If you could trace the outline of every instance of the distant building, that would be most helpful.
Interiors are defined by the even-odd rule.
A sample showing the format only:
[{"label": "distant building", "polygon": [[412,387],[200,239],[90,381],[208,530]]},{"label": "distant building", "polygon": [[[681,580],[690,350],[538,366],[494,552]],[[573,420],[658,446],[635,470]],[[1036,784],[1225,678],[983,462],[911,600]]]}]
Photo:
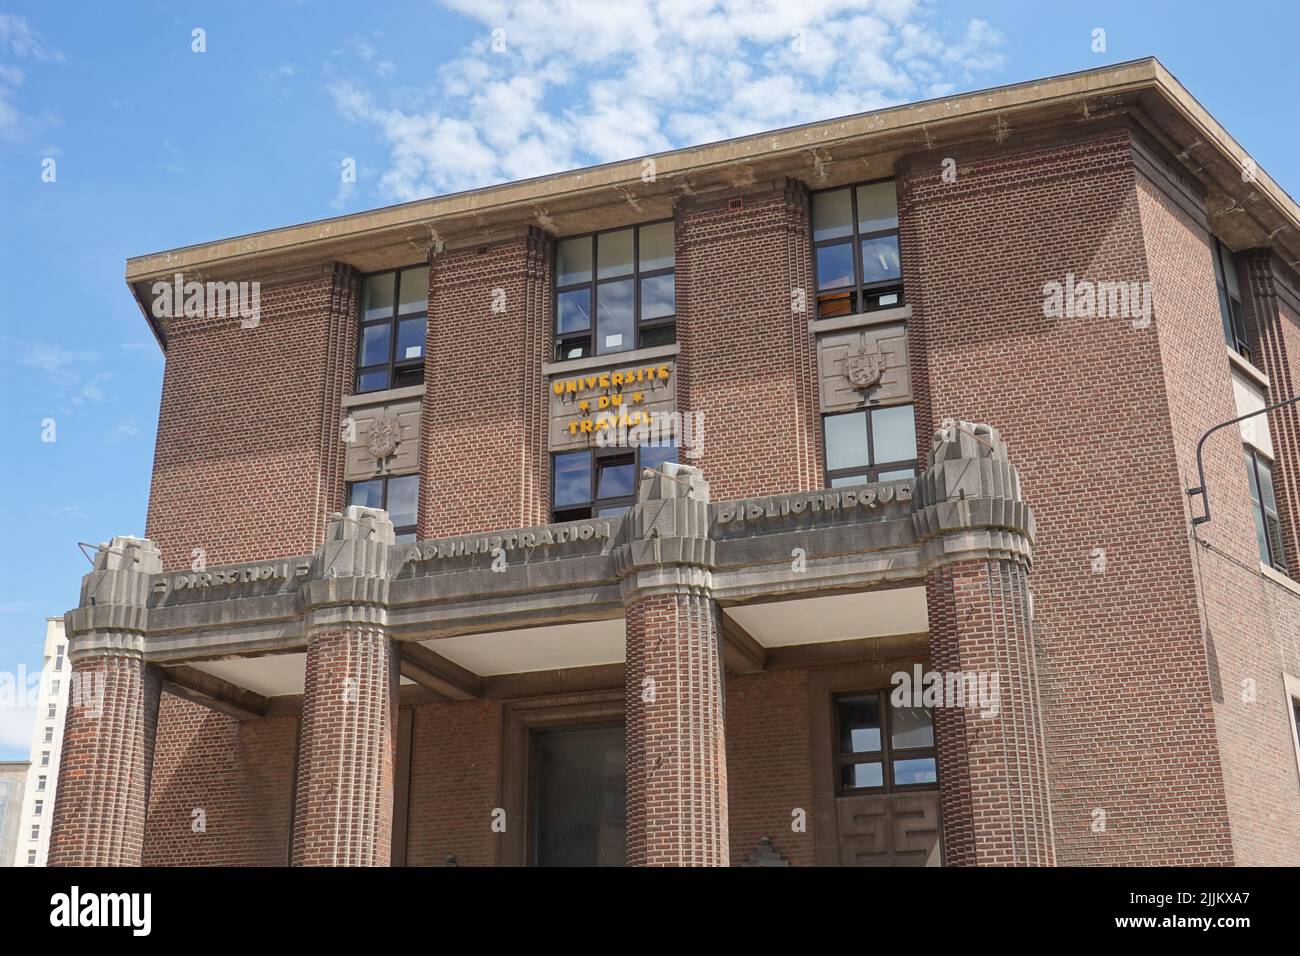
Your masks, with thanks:
[{"label": "distant building", "polygon": [[28,761],[0,761],[0,865],[7,866],[14,863],[21,816],[21,806],[29,765]]},{"label": "distant building", "polygon": [[48,618],[36,716],[33,732],[30,759],[30,770],[27,774],[25,790],[20,790],[22,804],[17,824],[16,845],[5,842],[0,858],[13,859],[14,865],[45,866],[51,825],[71,676],[71,669],[67,662],[67,647],[63,618]]}]

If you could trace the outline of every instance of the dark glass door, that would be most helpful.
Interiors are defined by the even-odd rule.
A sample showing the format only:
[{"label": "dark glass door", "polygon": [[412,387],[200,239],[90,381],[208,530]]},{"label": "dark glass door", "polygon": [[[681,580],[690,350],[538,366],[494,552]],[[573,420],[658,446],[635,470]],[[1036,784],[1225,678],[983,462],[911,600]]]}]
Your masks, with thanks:
[{"label": "dark glass door", "polygon": [[534,731],[530,743],[532,846],[531,863],[538,866],[621,866],[625,865],[626,817],[626,777],[624,727],[620,725]]}]

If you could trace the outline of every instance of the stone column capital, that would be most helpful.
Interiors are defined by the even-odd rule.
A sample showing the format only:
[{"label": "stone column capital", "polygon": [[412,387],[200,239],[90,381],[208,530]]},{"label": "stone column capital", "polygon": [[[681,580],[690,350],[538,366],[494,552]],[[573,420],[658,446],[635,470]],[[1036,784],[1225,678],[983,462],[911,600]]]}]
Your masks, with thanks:
[{"label": "stone column capital", "polygon": [[645,469],[640,478],[637,503],[630,508],[625,523],[625,542],[616,550],[616,567],[622,583],[622,593],[625,604],[647,595],[689,592],[707,594],[711,587],[715,548],[709,529],[709,487],[699,467],[666,462],[657,470]]},{"label": "stone column capital", "polygon": [[68,639],[68,653],[71,660],[106,654],[123,655],[139,657],[143,655],[145,634],[148,624],[148,603],[152,576],[162,571],[161,554],[150,540],[129,536],[115,536],[108,542],[101,543],[94,556],[92,571],[83,577],[79,606],[65,614],[65,627]]},{"label": "stone column capital", "polygon": [[314,558],[309,578],[300,589],[300,598],[307,615],[308,634],[325,631],[381,628],[385,625],[389,588],[389,557],[395,538],[392,522],[384,510],[350,505],[345,511],[330,516],[324,542]]},{"label": "stone column capital", "polygon": [[1018,472],[1009,459],[1006,446],[997,429],[985,424],[946,419],[934,434],[925,471],[917,480],[913,497],[913,524],[921,566],[930,568],[974,558],[1011,560],[1029,567],[1036,530],[1033,514],[1022,496]]}]

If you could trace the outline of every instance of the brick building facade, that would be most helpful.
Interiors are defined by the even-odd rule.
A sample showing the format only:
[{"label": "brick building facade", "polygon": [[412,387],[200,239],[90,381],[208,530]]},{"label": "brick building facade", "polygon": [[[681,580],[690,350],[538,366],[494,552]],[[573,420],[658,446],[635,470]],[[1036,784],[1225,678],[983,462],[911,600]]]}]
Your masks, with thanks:
[{"label": "brick building facade", "polygon": [[[67,624],[77,689],[68,715],[49,862],[169,865],[1015,865],[1300,863],[1300,409],[1294,404],[1219,430],[1196,452],[1208,428],[1295,396],[1300,370],[1300,209],[1158,63],[1145,60],[131,259],[126,275],[167,356],[146,536],[104,544]],[[261,284],[256,316],[158,309],[161,287],[179,282]],[[636,422],[670,423],[672,443],[637,442]]]}]

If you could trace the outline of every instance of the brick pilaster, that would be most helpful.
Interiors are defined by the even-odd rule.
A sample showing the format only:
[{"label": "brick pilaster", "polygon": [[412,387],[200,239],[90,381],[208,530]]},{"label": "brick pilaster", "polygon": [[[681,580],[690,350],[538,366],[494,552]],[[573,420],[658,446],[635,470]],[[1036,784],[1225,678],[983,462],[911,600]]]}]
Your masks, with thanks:
[{"label": "brick pilaster", "polygon": [[297,866],[389,866],[390,860],[399,678],[397,654],[387,634],[388,554],[394,540],[393,525],[383,510],[352,507],[331,517],[318,561],[322,576],[307,583],[302,591],[307,610],[308,637],[298,755],[291,860]]},{"label": "brick pilaster", "polygon": [[397,717],[397,657],[382,627],[355,627],[311,637],[307,652],[294,822],[292,863],[299,866],[387,866],[390,858]]},{"label": "brick pilaster", "polygon": [[948,698],[934,710],[946,865],[1053,865],[1054,859],[1049,800],[1025,566],[1015,561],[970,559],[937,568],[926,577],[931,653],[935,671],[942,675],[977,675],[989,688],[995,676],[997,681],[996,705],[986,708],[968,698],[963,707]]},{"label": "brick pilaster", "polygon": [[48,859],[50,866],[141,866],[162,679],[160,670],[144,660],[149,575],[161,569],[161,555],[149,540],[116,536],[95,554],[93,571],[82,580],[81,606],[65,615],[72,672]]},{"label": "brick pilaster", "polygon": [[722,667],[716,604],[706,595],[687,591],[644,596],[628,605],[626,613],[627,825],[627,860],[630,865],[682,865],[723,866],[728,865],[727,792]]}]

